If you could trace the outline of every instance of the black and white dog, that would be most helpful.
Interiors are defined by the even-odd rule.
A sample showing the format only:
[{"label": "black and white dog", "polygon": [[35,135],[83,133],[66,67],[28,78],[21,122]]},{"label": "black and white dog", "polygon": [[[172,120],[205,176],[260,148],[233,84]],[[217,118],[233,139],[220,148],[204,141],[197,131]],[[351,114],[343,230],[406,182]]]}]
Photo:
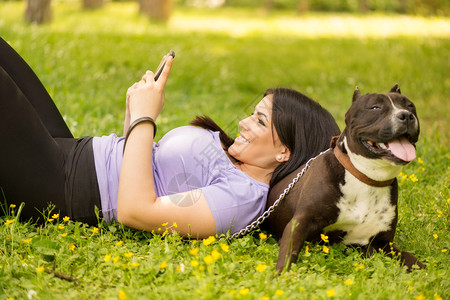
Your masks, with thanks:
[{"label": "black and white dog", "polygon": [[[415,147],[419,134],[419,122],[414,104],[406,97],[401,94],[399,87],[395,85],[387,94],[374,93],[370,94],[361,94],[357,87],[354,93],[352,104],[345,116],[346,127],[340,136],[333,139],[330,151],[316,158],[295,186],[280,203],[262,226],[279,238],[280,250],[277,263],[278,272],[295,261],[305,242],[319,240],[321,233],[326,233],[330,242],[340,242],[361,247],[364,253],[369,254],[380,249],[390,256],[399,256],[410,272],[414,264],[423,269],[425,267],[415,256],[407,252],[401,251],[392,244],[394,237],[398,217],[397,210],[398,186],[396,177],[404,166],[415,158]],[[273,187],[269,194],[267,207],[270,207],[286,187],[303,167],[302,166]]]}]

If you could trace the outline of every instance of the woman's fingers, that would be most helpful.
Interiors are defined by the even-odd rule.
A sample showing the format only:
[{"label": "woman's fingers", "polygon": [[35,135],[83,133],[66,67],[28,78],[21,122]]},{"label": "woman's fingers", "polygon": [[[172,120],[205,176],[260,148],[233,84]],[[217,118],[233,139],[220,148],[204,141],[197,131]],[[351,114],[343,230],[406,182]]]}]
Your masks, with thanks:
[{"label": "woman's fingers", "polygon": [[162,84],[163,88],[164,87],[167,81],[168,77],[169,76],[173,61],[173,57],[172,56],[168,56],[166,62],[166,63],[160,77],[158,78],[157,82]]}]

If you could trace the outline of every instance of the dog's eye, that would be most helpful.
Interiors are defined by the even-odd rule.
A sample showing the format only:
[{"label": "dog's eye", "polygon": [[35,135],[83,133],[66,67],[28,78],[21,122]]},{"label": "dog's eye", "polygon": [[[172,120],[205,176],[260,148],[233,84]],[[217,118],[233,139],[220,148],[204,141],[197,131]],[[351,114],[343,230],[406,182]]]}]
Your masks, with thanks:
[{"label": "dog's eye", "polygon": [[374,105],[370,108],[373,110],[380,110],[381,108],[381,107],[377,105]]}]

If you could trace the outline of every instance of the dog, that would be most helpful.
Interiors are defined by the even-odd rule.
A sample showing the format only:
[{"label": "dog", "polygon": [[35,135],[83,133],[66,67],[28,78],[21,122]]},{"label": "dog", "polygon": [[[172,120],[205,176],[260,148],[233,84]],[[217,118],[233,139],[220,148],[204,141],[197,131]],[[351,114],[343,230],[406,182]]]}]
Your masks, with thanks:
[{"label": "dog", "polygon": [[[364,254],[368,255],[380,250],[392,257],[398,257],[410,272],[415,264],[420,268],[426,268],[413,254],[398,249],[393,243],[398,217],[397,207],[398,191],[397,176],[403,167],[415,158],[415,145],[419,136],[420,128],[415,106],[408,98],[401,94],[400,87],[396,84],[387,94],[375,93],[361,94],[357,87],[354,92],[351,105],[345,116],[346,127],[338,137],[334,137],[329,150],[312,161],[309,168],[264,222],[262,228],[279,238],[280,249],[276,267],[279,272],[296,262],[299,253],[306,241],[320,241],[320,234],[326,234],[330,243],[340,242],[361,248]],[[267,208],[273,205],[283,191],[304,166],[298,169],[271,188],[268,197]]]}]

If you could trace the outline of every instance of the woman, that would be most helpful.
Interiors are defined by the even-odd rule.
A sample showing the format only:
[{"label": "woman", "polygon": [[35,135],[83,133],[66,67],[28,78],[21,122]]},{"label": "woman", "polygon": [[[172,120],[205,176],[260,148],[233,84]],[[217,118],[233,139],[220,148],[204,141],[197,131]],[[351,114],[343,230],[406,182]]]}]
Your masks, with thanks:
[{"label": "woman", "polygon": [[263,212],[269,187],[297,168],[308,159],[328,147],[329,140],[340,131],[331,115],[317,103],[298,92],[287,89],[268,90],[263,98],[256,106],[253,114],[239,123],[241,129],[240,136],[233,141],[213,122],[204,116],[193,121],[194,126],[176,128],[165,135],[159,142],[155,144],[156,121],[164,105],[164,89],[172,64],[170,56],[159,79],[155,83],[152,71],[147,73],[127,91],[124,132],[127,138],[114,136],[73,138],[52,100],[32,70],[6,42],[0,40],[0,138],[2,142],[0,149],[0,186],[8,204],[26,203],[20,217],[38,219],[40,214],[50,204],[54,205],[54,210],[73,219],[93,224],[97,222],[94,208],[99,207],[100,217],[108,221],[115,220],[130,227],[149,231],[156,230],[163,222],[176,223],[179,234],[201,238],[230,231],[234,233],[245,227]]}]

